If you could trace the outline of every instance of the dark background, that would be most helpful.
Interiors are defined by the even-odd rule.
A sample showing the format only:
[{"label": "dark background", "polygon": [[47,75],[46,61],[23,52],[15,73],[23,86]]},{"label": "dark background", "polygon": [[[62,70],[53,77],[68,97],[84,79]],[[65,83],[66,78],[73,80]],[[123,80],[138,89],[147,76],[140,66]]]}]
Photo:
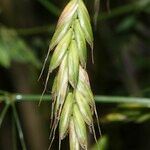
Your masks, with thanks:
[{"label": "dark background", "polygon": [[[90,48],[88,48],[88,71],[93,92],[97,95],[120,96],[129,96],[150,97],[150,32],[149,28],[150,24],[150,0],[109,0],[101,0],[100,10],[96,29],[93,28],[94,34],[94,64],[92,64]],[[46,70],[40,82],[37,81],[42,65],[48,49],[49,43],[55,28],[60,13],[68,1],[64,0],[0,0],[0,89],[6,91],[14,93],[35,94],[41,94],[44,86],[44,82],[46,75]],[[98,113],[101,119],[101,126],[104,137],[103,146],[102,150],[150,150],[150,112],[148,108],[109,104],[97,104]],[[49,137],[50,107],[50,102],[43,102],[39,108],[37,102],[23,102],[16,105],[18,114],[19,115],[28,150],[46,150],[49,144],[48,135]],[[15,140],[19,149],[21,149],[18,135],[12,133],[13,123],[12,111],[10,108],[0,129],[0,150],[12,150]],[[90,13],[92,24],[95,11],[94,7],[94,1],[86,0],[85,2]],[[52,75],[50,79],[49,86],[47,90],[48,95],[50,93],[51,85],[54,77]],[[52,149],[58,149],[57,146],[58,137],[57,136]],[[66,149],[67,139],[63,141],[62,149]],[[0,112],[3,108],[4,104],[0,102]],[[90,139],[90,143],[94,144],[92,138],[89,134]]]}]

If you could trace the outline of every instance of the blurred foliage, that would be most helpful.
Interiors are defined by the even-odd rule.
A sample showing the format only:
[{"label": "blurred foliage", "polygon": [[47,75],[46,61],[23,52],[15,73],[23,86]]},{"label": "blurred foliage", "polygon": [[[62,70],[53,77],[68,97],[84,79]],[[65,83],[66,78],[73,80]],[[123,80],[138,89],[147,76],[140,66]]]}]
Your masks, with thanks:
[{"label": "blurred foliage", "polygon": [[103,135],[98,141],[98,143],[93,146],[91,150],[97,150],[99,148],[101,150],[107,150],[108,148],[108,136],[107,135]]},{"label": "blurred foliage", "polygon": [[40,66],[40,62],[36,57],[32,50],[31,49],[26,43],[25,41],[18,36],[15,30],[8,29],[4,27],[0,27],[0,65],[7,68],[10,67],[12,61],[24,63],[28,63],[32,64],[36,67],[39,68]]}]

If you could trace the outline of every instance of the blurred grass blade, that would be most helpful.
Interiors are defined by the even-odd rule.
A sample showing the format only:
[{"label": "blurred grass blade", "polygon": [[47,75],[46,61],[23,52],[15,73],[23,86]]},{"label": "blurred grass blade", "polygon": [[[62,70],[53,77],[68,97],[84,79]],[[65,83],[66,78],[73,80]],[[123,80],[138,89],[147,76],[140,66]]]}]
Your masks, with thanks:
[{"label": "blurred grass blade", "polygon": [[97,23],[99,12],[100,4],[100,0],[95,0],[94,3],[94,15],[93,20],[94,18],[94,24],[96,30]]},{"label": "blurred grass blade", "polygon": [[46,9],[54,15],[57,16],[61,13],[60,12],[59,8],[55,5],[49,0],[38,0]]},{"label": "blurred grass blade", "polygon": [[1,126],[3,121],[8,110],[9,106],[9,104],[6,104],[2,111],[0,115],[0,128]]},{"label": "blurred grass blade", "polygon": [[108,136],[107,135],[103,135],[98,141],[98,143],[97,143],[90,149],[93,150],[99,150],[97,148],[97,144],[98,144],[100,150],[108,150]]},{"label": "blurred grass blade", "polygon": [[146,121],[150,120],[150,114],[144,114],[140,116],[136,121],[138,123],[142,123]]},{"label": "blurred grass blade", "polygon": [[16,124],[19,136],[21,144],[23,150],[27,150],[25,142],[23,133],[19,119],[16,108],[14,103],[10,104],[12,105],[12,108],[14,117]]},{"label": "blurred grass blade", "polygon": [[9,29],[5,27],[1,26],[0,29],[0,64],[4,66],[5,67],[9,67],[12,61],[24,63],[29,63],[33,65],[38,68],[42,65],[41,64],[37,58],[35,54],[22,38],[18,36],[18,35],[15,30]]},{"label": "blurred grass blade", "polygon": [[12,141],[13,145],[13,150],[17,150],[18,149],[17,146],[17,132],[15,123],[14,116],[12,116],[11,120],[12,118],[12,139],[13,143]]},{"label": "blurred grass blade", "polygon": [[9,55],[8,54],[7,50],[3,49],[5,48],[1,46],[3,45],[0,43],[0,65],[6,68],[10,67],[11,59]]}]

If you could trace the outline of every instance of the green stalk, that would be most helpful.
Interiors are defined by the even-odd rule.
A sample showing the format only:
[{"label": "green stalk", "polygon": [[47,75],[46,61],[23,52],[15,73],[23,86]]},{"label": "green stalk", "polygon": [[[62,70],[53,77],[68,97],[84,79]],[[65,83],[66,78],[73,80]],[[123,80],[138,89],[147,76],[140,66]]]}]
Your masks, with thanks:
[{"label": "green stalk", "polygon": [[16,108],[14,103],[11,104],[13,110],[13,114],[15,119],[16,124],[19,135],[20,140],[21,144],[23,150],[27,150],[25,142],[23,133],[19,119],[19,116],[18,116]]},{"label": "green stalk", "polygon": [[9,106],[10,105],[6,104],[0,115],[0,128],[1,126],[3,121],[9,107]]},{"label": "green stalk", "polygon": [[[134,103],[142,105],[150,105],[150,98],[137,97],[133,97],[117,96],[102,96],[96,95],[95,98],[96,103],[108,103],[106,104],[113,103]],[[41,96],[40,94],[21,94],[17,93],[19,94],[12,94],[14,98],[15,101],[18,102],[26,102],[28,101],[39,102],[39,100]],[[44,95],[42,99],[44,101],[49,101],[51,100],[51,96],[49,95]],[[6,96],[0,96],[0,102],[5,101]]]},{"label": "green stalk", "polygon": [[17,150],[17,140],[16,131],[16,127],[15,123],[14,116],[12,116],[12,139],[13,143],[12,141],[13,145],[13,150]]}]

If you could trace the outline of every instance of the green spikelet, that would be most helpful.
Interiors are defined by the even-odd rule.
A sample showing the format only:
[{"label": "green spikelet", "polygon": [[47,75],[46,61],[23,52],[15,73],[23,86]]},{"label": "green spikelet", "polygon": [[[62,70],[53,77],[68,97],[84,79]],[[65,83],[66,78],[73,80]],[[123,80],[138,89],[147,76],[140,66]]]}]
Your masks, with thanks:
[{"label": "green spikelet", "polygon": [[[86,44],[90,45],[91,49],[93,49],[93,37],[92,28],[90,22],[90,17],[88,12],[82,0],[71,0],[64,9],[60,17],[54,34],[51,41],[49,51],[54,49],[50,63],[49,70],[50,74],[54,69],[58,68],[58,72],[55,78],[52,89],[52,99],[53,97],[51,120],[51,130],[50,135],[51,141],[50,148],[54,139],[57,126],[59,125],[59,150],[61,146],[61,140],[65,138],[67,134],[69,134],[70,146],[70,150],[88,149],[87,133],[87,129],[92,129],[96,140],[95,133],[93,123],[93,112],[96,111],[94,98],[91,89],[88,75],[86,71],[87,51]],[[49,77],[48,73],[47,80]]]}]

